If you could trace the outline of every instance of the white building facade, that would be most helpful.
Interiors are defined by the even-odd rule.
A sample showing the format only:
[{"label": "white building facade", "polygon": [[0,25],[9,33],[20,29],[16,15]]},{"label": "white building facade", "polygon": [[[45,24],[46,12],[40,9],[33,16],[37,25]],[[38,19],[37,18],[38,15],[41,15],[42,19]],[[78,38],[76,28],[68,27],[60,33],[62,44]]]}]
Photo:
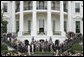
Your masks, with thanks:
[{"label": "white building facade", "polygon": [[45,39],[49,40],[49,38],[52,38],[52,41],[59,40],[61,42],[63,42],[66,38],[66,33],[70,31],[74,32],[75,33],[82,33],[83,35],[83,1],[1,1],[1,8],[5,9],[4,10],[4,16],[7,16],[3,18],[6,19],[8,22],[7,29],[7,33],[17,33],[18,37],[17,35],[17,39],[21,40],[22,41],[26,40],[26,39],[30,41],[31,42],[33,36],[35,40],[39,40],[42,39],[47,40]]}]

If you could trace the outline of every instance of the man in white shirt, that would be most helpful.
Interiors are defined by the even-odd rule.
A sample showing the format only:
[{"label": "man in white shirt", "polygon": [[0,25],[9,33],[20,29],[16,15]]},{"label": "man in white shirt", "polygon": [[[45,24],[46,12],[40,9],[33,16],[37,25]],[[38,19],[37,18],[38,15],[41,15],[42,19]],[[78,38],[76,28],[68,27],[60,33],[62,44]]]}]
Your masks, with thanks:
[{"label": "man in white shirt", "polygon": [[9,42],[9,37],[7,39]]},{"label": "man in white shirt", "polygon": [[31,55],[30,52],[30,45],[28,45],[28,54]]},{"label": "man in white shirt", "polygon": [[8,36],[7,40],[9,44],[10,41],[10,38]]}]

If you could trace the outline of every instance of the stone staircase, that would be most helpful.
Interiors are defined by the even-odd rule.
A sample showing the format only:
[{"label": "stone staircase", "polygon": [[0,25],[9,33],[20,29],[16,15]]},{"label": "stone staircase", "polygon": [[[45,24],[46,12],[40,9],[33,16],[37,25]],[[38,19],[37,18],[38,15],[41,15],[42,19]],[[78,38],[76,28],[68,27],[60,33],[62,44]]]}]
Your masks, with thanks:
[{"label": "stone staircase", "polygon": [[[77,35],[73,40],[65,44],[64,46],[60,48],[60,53],[62,49],[63,51],[62,52],[66,51],[66,50],[70,49],[73,44],[76,43],[83,41],[83,36],[79,35]],[[18,51],[21,52],[22,52],[22,48],[20,48],[17,50],[17,46],[14,45],[9,42],[9,44],[6,37],[4,40],[2,38],[2,42],[6,43],[8,46],[13,48]],[[22,40],[23,41],[27,39],[28,41],[29,39],[31,43],[32,39],[32,37],[30,36],[22,36],[17,38],[18,40]],[[48,41],[50,37],[49,36],[36,36],[38,37],[33,37],[37,40],[44,39],[44,40],[48,39]],[[57,36],[52,36],[51,38],[53,39],[51,40],[55,42],[55,40],[61,38],[61,40],[65,40],[67,38],[62,39],[64,38],[60,36],[58,37],[59,36],[55,37]],[[23,48],[25,49],[27,49],[27,47]],[[26,51],[27,51],[28,50],[26,50]]]},{"label": "stone staircase", "polygon": [[[61,44],[67,37],[62,36],[58,35],[55,36],[51,36],[53,43],[55,43],[55,40],[59,40]],[[37,35],[39,36],[35,36],[34,39],[34,40],[38,41],[42,39],[42,40],[46,40],[46,38],[48,42],[50,38],[50,36],[42,35]],[[29,40],[29,43],[31,43],[33,37],[31,36],[20,36],[18,37],[17,38],[17,39],[23,42],[25,41],[23,40]]]}]

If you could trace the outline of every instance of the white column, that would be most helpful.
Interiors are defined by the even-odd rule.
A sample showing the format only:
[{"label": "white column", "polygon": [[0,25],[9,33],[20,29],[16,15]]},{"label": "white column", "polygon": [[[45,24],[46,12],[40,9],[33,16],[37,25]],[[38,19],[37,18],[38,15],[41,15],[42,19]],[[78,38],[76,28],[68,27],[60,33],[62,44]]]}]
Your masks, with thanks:
[{"label": "white column", "polygon": [[33,1],[33,6],[32,19],[32,29],[31,34],[32,36],[36,36],[37,34],[37,32],[36,27],[37,29],[36,22],[36,1]]},{"label": "white column", "polygon": [[68,1],[68,23],[67,28],[68,28],[67,32],[71,31],[71,26],[72,28],[71,23],[71,1]]},{"label": "white column", "polygon": [[47,13],[47,36],[52,36],[52,25],[51,21],[52,23],[51,18],[51,1],[48,1],[47,4],[47,10],[48,8]]},{"label": "white column", "polygon": [[20,14],[19,25],[19,29],[18,36],[22,36],[23,28],[23,18],[24,20],[23,11],[23,1],[20,1]]},{"label": "white column", "polygon": [[15,14],[15,1],[12,1],[12,6],[11,11],[12,9],[11,13],[12,13],[11,18],[11,22],[12,26],[11,24],[12,28],[12,33],[16,32],[16,25]]},{"label": "white column", "polygon": [[83,33],[83,20],[81,20],[80,23],[80,33],[84,34]]},{"label": "white column", "polygon": [[64,9],[63,5],[63,1],[60,1],[60,27],[61,35],[64,36],[65,36],[64,27],[64,14],[63,9]]}]

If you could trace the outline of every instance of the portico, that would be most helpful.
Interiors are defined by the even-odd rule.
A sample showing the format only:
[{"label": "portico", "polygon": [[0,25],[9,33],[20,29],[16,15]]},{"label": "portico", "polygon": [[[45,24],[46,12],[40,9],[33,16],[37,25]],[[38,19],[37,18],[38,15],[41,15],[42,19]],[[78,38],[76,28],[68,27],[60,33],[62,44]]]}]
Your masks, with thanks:
[{"label": "portico", "polygon": [[[31,36],[37,36],[39,32],[43,32],[46,36],[53,36],[53,29],[54,29],[53,25],[54,23],[53,23],[53,19],[57,19],[58,20],[58,24],[55,25],[59,25],[57,26],[58,28],[57,29],[60,29],[58,30],[58,33],[60,33],[61,36],[65,36],[66,33],[65,33],[65,31],[64,31],[64,18],[66,18],[68,22],[67,23],[70,25],[71,23],[70,21],[71,21],[71,18],[70,18],[70,9],[68,9],[68,13],[65,13],[63,9],[65,8],[63,6],[65,5],[63,4],[64,2],[63,1],[58,2],[61,4],[59,4],[60,6],[59,6],[60,10],[58,12],[54,12],[54,13],[56,13],[56,14],[54,14],[55,15],[54,18],[53,18],[53,12],[52,12],[53,11],[51,7],[52,4],[51,4],[51,1],[47,1],[47,3],[48,5],[47,5],[47,10],[45,10],[43,11],[41,10],[39,11],[37,10],[37,6],[36,6],[37,2],[35,1],[32,2],[32,4],[33,6],[32,6],[32,10],[30,12],[29,16],[28,16],[28,14],[26,16],[28,16],[27,19],[30,18],[30,17],[29,17],[31,15],[31,19],[30,19],[31,20],[31,23],[30,26],[31,28],[29,28],[32,31],[30,33]],[[19,21],[19,32],[18,32],[18,36],[22,36],[24,31],[25,32],[26,30],[25,30],[26,28],[25,27],[27,25],[27,28],[28,28],[28,24],[25,24],[26,21],[25,20],[26,17],[25,17],[25,12],[24,12],[24,1],[20,1],[20,12],[19,12],[19,20],[18,21]],[[15,10],[14,9],[12,10],[13,12],[12,12],[14,14],[13,16],[13,19],[12,22],[13,22],[13,27],[12,28],[15,28],[16,26],[15,24],[16,24],[16,21],[14,21],[16,17],[15,17],[16,15],[15,15]],[[41,28],[38,28],[41,27],[39,26],[40,24],[39,22],[43,22],[44,27]],[[68,7],[70,8],[70,3],[72,2],[68,1]],[[67,31],[71,31],[71,26],[69,26],[69,29]],[[12,5],[15,5],[15,1],[12,2]],[[12,29],[13,32],[16,32],[16,29]],[[57,17],[55,17],[56,15],[59,16],[58,19],[57,19]],[[64,17],[65,15],[68,16],[68,20],[67,17]],[[43,19],[43,21],[39,20],[39,19]],[[15,6],[12,6],[13,8],[15,8]],[[56,30],[56,28],[55,29]],[[27,31],[28,31],[28,30]]]}]

